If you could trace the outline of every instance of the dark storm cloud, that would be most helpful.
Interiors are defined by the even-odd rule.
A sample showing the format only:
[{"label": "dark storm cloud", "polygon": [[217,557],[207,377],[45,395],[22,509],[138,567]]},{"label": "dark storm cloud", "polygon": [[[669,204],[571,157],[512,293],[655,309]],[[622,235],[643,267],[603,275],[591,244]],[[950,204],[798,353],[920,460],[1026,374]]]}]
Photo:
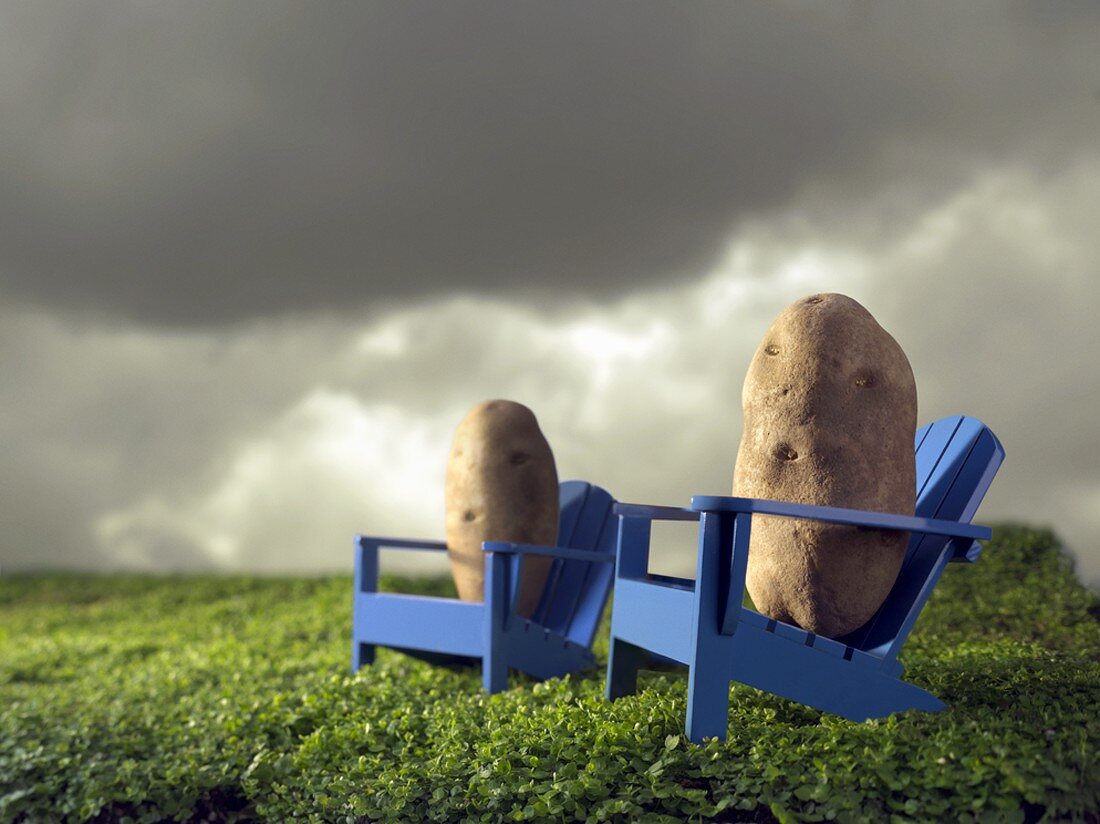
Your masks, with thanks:
[{"label": "dark storm cloud", "polygon": [[1096,9],[879,5],[406,2],[365,4],[8,4],[0,18],[0,298],[157,324],[212,324],[277,313],[354,308],[449,290],[529,294],[559,289],[602,295],[679,274],[696,275],[715,262],[740,217],[779,209],[811,183],[835,201],[838,215],[872,191],[902,182],[898,213],[964,179],[978,156],[987,164],[1026,154],[1030,162],[1052,162],[1095,135],[1099,114]]},{"label": "dark storm cloud", "polygon": [[[1001,437],[1010,455],[979,515],[985,524],[1003,519],[1053,525],[1077,555],[1083,580],[1100,583],[1100,490],[1091,458],[1100,450],[1094,411],[1100,376],[1081,365],[1100,361],[1099,245],[1093,217],[1100,212],[1100,158],[1077,163],[1056,176],[1005,168],[981,175],[969,189],[936,203],[893,240],[864,246],[860,219],[847,236],[803,202],[796,218],[756,222],[734,237],[724,263],[700,280],[632,293],[619,300],[564,307],[471,298],[430,299],[365,321],[314,317],[210,330],[143,330],[0,310],[0,526],[0,565],[3,569],[56,567],[145,569],[347,570],[349,536],[358,531],[425,537],[442,534],[444,468],[454,426],[472,404],[489,397],[511,397],[535,409],[563,477],[584,477],[605,485],[623,500],[683,504],[695,493],[728,493],[741,425],[740,387],[753,352],[776,314],[793,299],[817,291],[841,291],[863,302],[908,353],[917,379],[921,423],[961,411],[984,419]],[[687,537],[658,555],[671,574],[691,574],[695,542]],[[889,197],[864,205],[867,216],[889,209]]]}]

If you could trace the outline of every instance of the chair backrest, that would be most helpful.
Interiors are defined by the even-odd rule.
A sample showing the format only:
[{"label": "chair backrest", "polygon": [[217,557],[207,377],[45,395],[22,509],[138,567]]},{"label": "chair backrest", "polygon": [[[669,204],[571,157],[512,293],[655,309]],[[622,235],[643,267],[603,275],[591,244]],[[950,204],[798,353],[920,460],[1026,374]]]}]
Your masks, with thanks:
[{"label": "chair backrest", "polygon": [[[964,416],[951,416],[917,430],[915,441],[917,495],[915,515],[921,517],[970,523],[1004,458],[1004,449],[992,432],[979,420]],[[840,640],[853,647],[893,661],[950,556],[947,537],[913,534],[893,588],[876,614],[862,627]]]},{"label": "chair backrest", "polygon": [[[583,646],[590,646],[608,597],[614,570],[614,563],[592,563],[583,561],[555,559],[549,571],[542,596],[531,620]],[[559,547],[613,554],[616,535],[616,519],[613,513],[614,499],[605,489],[582,481],[564,481],[560,485]]]}]

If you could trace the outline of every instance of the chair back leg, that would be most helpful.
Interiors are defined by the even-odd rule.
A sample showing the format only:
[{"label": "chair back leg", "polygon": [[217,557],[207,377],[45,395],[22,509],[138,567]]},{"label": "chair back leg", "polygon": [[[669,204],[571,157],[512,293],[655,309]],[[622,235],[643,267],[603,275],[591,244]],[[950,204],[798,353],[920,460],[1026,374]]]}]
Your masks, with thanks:
[{"label": "chair back leg", "polygon": [[639,647],[623,640],[612,637],[608,662],[606,685],[606,698],[612,701],[620,697],[632,694],[636,691],[637,674],[646,656],[646,652]]},{"label": "chair back leg", "polygon": [[353,640],[352,663],[352,672],[355,673],[363,666],[367,666],[373,663],[375,658],[375,645],[355,642]]},{"label": "chair back leg", "polygon": [[508,688],[508,668],[506,652],[502,643],[489,647],[482,660],[482,687],[488,693],[493,694],[504,691]]}]

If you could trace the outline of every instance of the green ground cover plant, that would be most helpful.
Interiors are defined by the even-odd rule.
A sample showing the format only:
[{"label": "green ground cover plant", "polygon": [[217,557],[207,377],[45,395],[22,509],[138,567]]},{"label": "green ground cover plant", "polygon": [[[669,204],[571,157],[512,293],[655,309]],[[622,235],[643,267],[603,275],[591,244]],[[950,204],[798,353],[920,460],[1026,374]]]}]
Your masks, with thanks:
[{"label": "green ground cover plant", "polygon": [[[859,725],[741,686],[732,687],[729,741],[694,747],[684,739],[685,676],[680,672],[643,673],[639,694],[611,704],[602,700],[603,672],[541,683],[514,677],[512,690],[490,698],[480,692],[478,672],[437,668],[386,650],[358,676],[349,675],[350,576],[315,579],[37,575],[0,578],[0,822],[210,821],[825,821],[1100,821],[1100,607],[1096,596],[1080,585],[1051,532],[1004,524],[977,565],[952,565],[938,586],[903,655],[909,679],[935,692],[950,704],[941,714],[908,713]],[[385,587],[445,594],[449,581],[388,581]],[[595,650],[606,660],[606,623]]]}]

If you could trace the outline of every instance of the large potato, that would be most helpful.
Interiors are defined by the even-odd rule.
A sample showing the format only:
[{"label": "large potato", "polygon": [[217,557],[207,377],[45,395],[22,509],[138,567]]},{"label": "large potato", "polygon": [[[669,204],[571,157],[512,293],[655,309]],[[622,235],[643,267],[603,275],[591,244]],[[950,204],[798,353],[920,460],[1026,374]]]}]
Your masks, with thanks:
[{"label": "large potato", "polygon": [[[913,515],[915,505],[914,443],[917,397],[911,366],[899,345],[859,303],[841,294],[817,294],[794,302],[775,319],[756,352],[743,387],[744,431],[734,474],[733,495]],[[843,635],[862,626],[880,606],[896,579],[908,543],[908,534],[773,517],[754,517],[746,585],[755,605],[764,614],[825,636]]]},{"label": "large potato", "polygon": [[[459,596],[466,601],[482,601],[484,596],[484,555],[480,543],[489,540],[555,545],[559,520],[558,480],[553,454],[530,408],[509,400],[490,400],[473,407],[456,429],[448,464],[445,488],[446,512],[446,539],[451,567]],[[519,614],[529,617],[537,606],[552,560],[528,555],[523,563],[524,568],[517,608]]]}]

